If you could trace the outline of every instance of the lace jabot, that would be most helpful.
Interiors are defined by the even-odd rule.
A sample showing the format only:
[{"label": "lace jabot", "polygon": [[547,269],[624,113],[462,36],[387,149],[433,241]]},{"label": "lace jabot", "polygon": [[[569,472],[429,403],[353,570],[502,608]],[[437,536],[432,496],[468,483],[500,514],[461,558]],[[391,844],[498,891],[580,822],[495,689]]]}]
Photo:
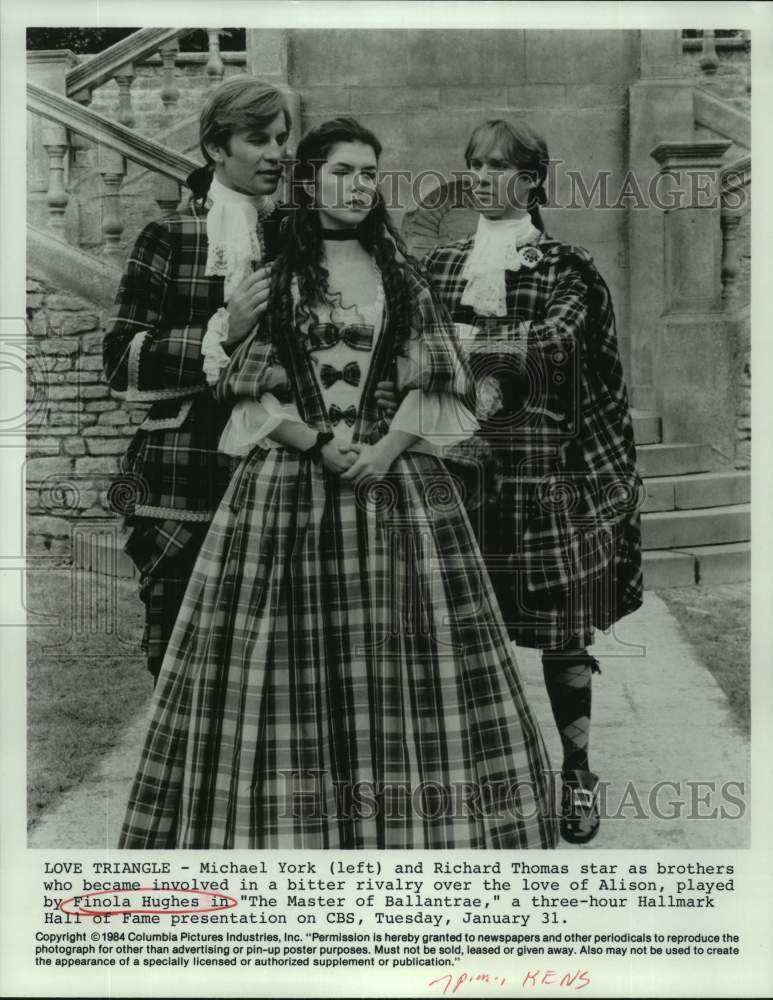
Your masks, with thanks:
[{"label": "lace jabot", "polygon": [[209,276],[221,275],[225,278],[224,297],[226,303],[234,290],[246,276],[252,272],[263,257],[263,251],[258,233],[258,219],[270,215],[276,206],[271,198],[246,195],[226,187],[213,176],[209,192],[210,205],[207,216],[208,253],[205,274]]},{"label": "lace jabot", "polygon": [[528,214],[523,218],[512,220],[490,220],[480,217],[472,248],[466,260],[462,274],[467,283],[461,299],[461,304],[470,306],[479,316],[507,316],[505,270],[517,271],[523,267],[533,268],[542,259],[542,253],[535,245],[541,233],[532,223]]}]

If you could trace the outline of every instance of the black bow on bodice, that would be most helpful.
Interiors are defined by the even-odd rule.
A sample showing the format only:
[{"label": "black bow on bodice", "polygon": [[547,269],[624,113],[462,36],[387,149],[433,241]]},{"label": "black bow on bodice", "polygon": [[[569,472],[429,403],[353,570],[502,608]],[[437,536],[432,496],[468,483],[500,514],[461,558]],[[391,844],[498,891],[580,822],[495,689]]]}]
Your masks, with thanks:
[{"label": "black bow on bodice", "polygon": [[358,362],[348,362],[341,371],[329,364],[322,364],[320,371],[320,379],[324,387],[328,388],[335,384],[339,379],[348,384],[354,386],[358,386],[361,379],[361,370]]},{"label": "black bow on bodice", "polygon": [[352,349],[367,351],[372,348],[374,337],[374,329],[372,325],[361,325],[353,324],[340,327],[332,323],[312,324],[308,330],[307,336],[309,343],[309,350],[319,350],[332,347],[339,342],[343,342]]},{"label": "black bow on bodice", "polygon": [[328,412],[331,424],[335,425],[342,421],[346,423],[346,425],[350,427],[354,425],[357,414],[356,406],[352,405],[343,410],[334,403],[329,408]]}]

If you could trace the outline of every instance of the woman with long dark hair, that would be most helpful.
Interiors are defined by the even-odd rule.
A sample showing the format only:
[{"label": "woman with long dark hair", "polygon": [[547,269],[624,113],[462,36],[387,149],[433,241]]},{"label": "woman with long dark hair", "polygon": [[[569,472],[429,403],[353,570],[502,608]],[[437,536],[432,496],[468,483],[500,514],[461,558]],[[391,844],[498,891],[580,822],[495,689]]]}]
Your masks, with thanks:
[{"label": "woman with long dark hair", "polygon": [[[527,848],[555,846],[557,834],[551,779],[540,734],[526,704],[503,624],[462,504],[438,456],[438,447],[468,437],[475,430],[473,381],[444,313],[404,251],[375,184],[381,146],[373,133],[345,117],[318,126],[299,143],[283,251],[276,262],[266,319],[236,351],[219,379],[218,394],[233,407],[220,447],[242,459],[202,548],[160,674],[141,763],[132,791],[120,846],[138,848]],[[403,400],[388,428],[375,401],[377,383],[395,377]]]}]

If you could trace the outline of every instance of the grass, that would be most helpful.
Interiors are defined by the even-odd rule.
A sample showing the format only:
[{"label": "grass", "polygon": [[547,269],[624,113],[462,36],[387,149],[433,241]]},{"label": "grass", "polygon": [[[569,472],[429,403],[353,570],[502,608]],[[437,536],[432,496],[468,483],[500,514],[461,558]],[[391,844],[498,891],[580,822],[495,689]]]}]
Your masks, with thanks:
[{"label": "grass", "polygon": [[751,588],[749,583],[729,583],[657,590],[683,628],[689,640],[696,646],[703,661],[727,697],[735,719],[746,735],[750,734],[750,613]]},{"label": "grass", "polygon": [[87,775],[99,762],[103,755],[119,742],[126,724],[142,709],[153,687],[138,646],[142,631],[142,607],[137,597],[137,582],[75,572],[67,568],[28,572],[27,597],[28,623],[28,694],[27,717],[28,749],[28,825],[32,827],[41,814]]}]

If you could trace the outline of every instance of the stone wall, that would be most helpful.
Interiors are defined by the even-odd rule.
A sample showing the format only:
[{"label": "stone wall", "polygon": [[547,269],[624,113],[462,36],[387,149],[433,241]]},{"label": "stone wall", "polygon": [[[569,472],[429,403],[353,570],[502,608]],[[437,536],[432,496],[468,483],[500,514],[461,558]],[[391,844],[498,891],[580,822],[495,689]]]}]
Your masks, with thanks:
[{"label": "stone wall", "polygon": [[103,315],[92,303],[50,287],[31,276],[27,282],[28,342],[27,355],[29,389],[26,482],[29,554],[70,558],[73,523],[79,520],[108,519],[118,522],[107,506],[107,488],[136,425],[143,419],[146,405],[129,406],[111,394],[102,372]]}]

